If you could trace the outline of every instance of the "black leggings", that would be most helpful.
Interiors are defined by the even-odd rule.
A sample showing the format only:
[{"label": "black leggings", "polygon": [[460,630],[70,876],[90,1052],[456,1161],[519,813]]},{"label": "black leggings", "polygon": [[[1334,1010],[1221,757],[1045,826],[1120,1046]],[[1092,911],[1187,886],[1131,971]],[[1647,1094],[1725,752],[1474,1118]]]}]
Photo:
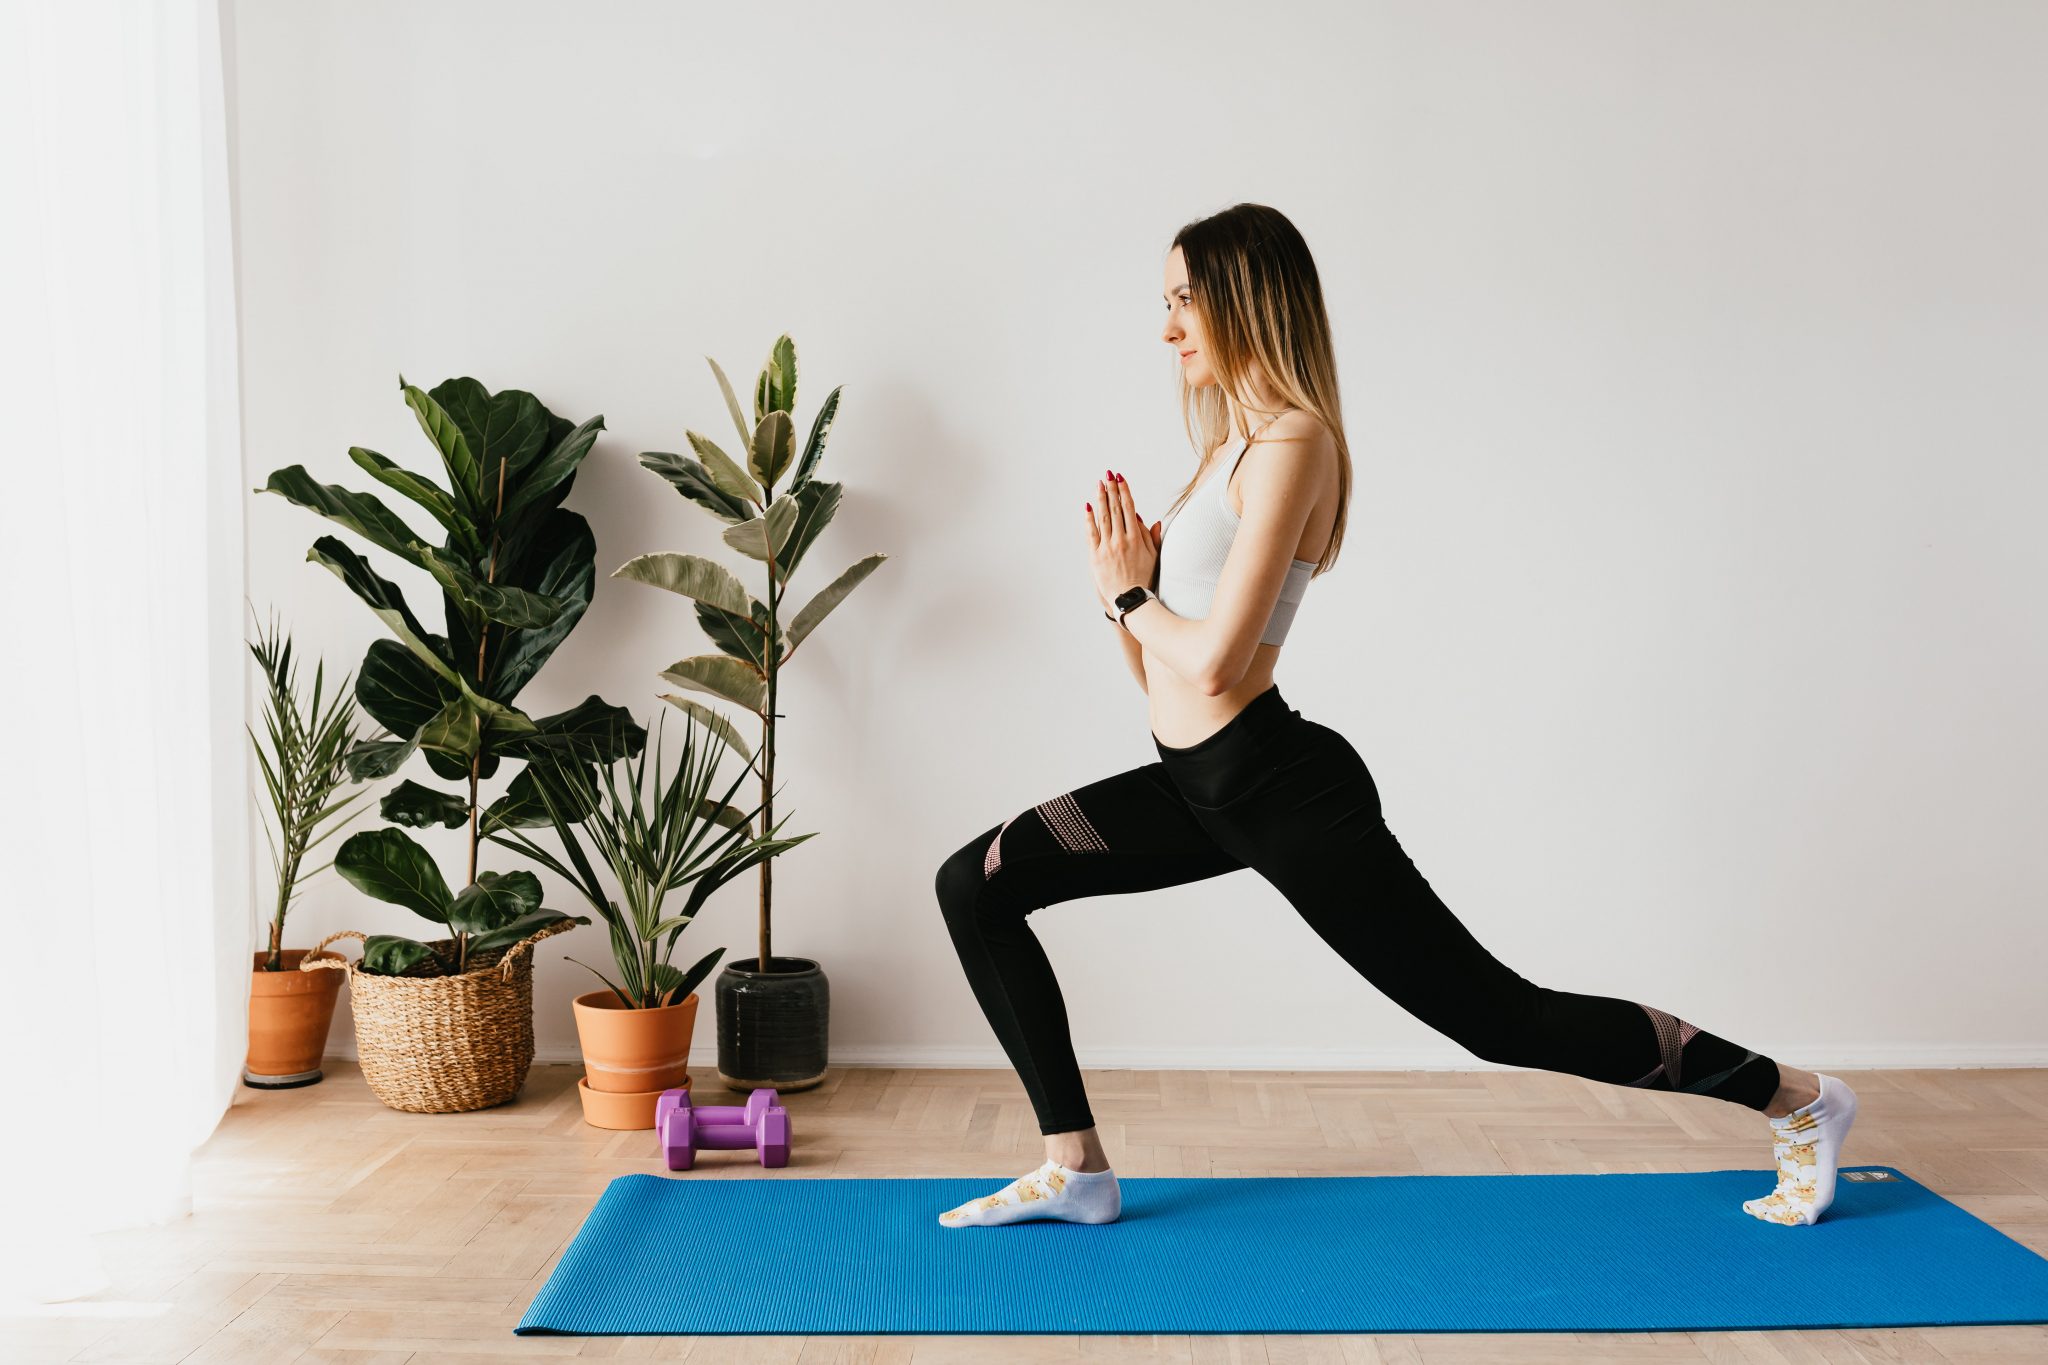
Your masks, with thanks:
[{"label": "black leggings", "polygon": [[1251,866],[1276,887],[1319,935],[1378,989],[1418,1018],[1489,1062],[1572,1074],[1613,1084],[1707,1095],[1762,1110],[1780,1086],[1775,1062],[1652,1006],[1536,986],[1496,959],[1446,907],[1406,855],[1384,821],[1374,779],[1348,740],[1286,705],[1276,685],[1262,692],[1219,730],[1193,746],[1173,748],[1153,740],[1161,758],[1039,803],[975,837],[941,864],[935,886],[950,934],[978,1001],[1022,1081],[1044,1134],[1093,1127],[1059,985],[1027,917],[1032,910],[1066,900],[1174,886]]}]

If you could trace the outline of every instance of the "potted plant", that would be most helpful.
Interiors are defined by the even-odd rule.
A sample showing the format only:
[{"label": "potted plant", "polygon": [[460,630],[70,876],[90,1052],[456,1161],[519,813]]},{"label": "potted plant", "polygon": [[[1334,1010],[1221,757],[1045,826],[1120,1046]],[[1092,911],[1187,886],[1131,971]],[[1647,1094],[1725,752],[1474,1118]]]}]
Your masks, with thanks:
[{"label": "potted plant", "polygon": [[[658,1097],[667,1089],[689,1086],[688,1058],[699,997],[694,990],[725,950],[716,947],[684,971],[670,962],[678,941],[711,894],[755,864],[812,836],[753,836],[752,818],[761,808],[742,813],[729,800],[751,768],[743,769],[716,799],[708,793],[728,744],[713,731],[701,747],[687,715],[682,754],[674,772],[665,776],[658,726],[651,775],[645,748],[638,757],[596,767],[553,754],[533,766],[544,812],[506,811],[486,837],[526,854],[574,885],[609,929],[615,977],[573,957],[605,986],[575,999],[574,1012],[587,1075],[578,1082],[586,1122],[608,1129],[652,1129]],[[518,831],[520,826],[550,825],[563,848],[568,865]],[[612,900],[597,872],[600,861],[619,895]],[[594,861],[576,832],[579,823],[596,854]],[[680,909],[667,904],[676,893],[684,894]]]},{"label": "potted plant", "polygon": [[[369,896],[410,909],[448,933],[429,942],[392,934],[338,934],[363,940],[361,960],[349,965],[359,1053],[372,1092],[393,1108],[427,1112],[473,1109],[510,1100],[522,1085],[533,1054],[530,946],[585,920],[544,908],[534,874],[479,871],[480,825],[535,799],[527,767],[488,808],[479,788],[502,764],[557,750],[604,762],[640,751],[646,732],[625,712],[593,695],[569,710],[533,719],[512,703],[588,608],[594,580],[594,539],[584,518],[560,506],[604,422],[600,415],[578,425],[556,416],[524,390],[491,391],[466,376],[423,392],[400,377],[400,392],[440,456],[446,486],[362,447],[348,451],[358,467],[423,508],[445,534],[431,546],[374,496],[317,482],[298,464],[272,473],[264,489],[326,516],[431,578],[440,590],[445,636],[428,631],[398,589],[338,538],[323,535],[307,553],[366,603],[396,637],[373,642],[357,672],[356,699],[397,738],[352,745],[345,760],[356,777],[388,777],[417,752],[434,775],[464,784],[453,793],[406,779],[381,799],[380,814],[394,826],[466,828],[466,869],[455,891],[425,848],[397,827],[357,833],[342,843],[333,860],[337,871]],[[303,961],[305,971],[341,966],[334,957]]]},{"label": "potted plant", "polygon": [[305,870],[304,857],[361,812],[350,809],[367,791],[334,800],[334,794],[351,780],[343,758],[358,738],[358,715],[346,675],[330,698],[325,694],[324,663],[317,663],[310,698],[302,694],[291,638],[280,633],[274,614],[268,628],[259,627],[257,640],[246,642],[264,674],[267,747],[245,724],[271,804],[263,825],[272,858],[276,887],[265,949],[253,953],[244,1084],[254,1088],[279,1089],[312,1084],[323,1078],[321,1063],[335,1007],[340,977],[330,972],[305,973],[297,969],[309,950],[282,947],[286,916],[301,885],[326,867]]},{"label": "potted plant", "polygon": [[[851,565],[791,615],[784,604],[790,578],[838,508],[843,486],[816,478],[841,392],[835,387],[818,410],[799,460],[792,425],[798,375],[796,350],[786,333],[774,342],[754,388],[752,422],[747,419],[721,366],[707,356],[735,425],[742,459],[736,460],[696,431],[685,431],[695,456],[646,451],[639,459],[684,496],[726,524],[724,543],[761,565],[765,599],[754,598],[735,575],[713,560],[690,554],[651,554],[632,559],[611,576],[646,583],[693,599],[698,622],[719,652],[682,658],[660,675],[670,683],[736,705],[761,723],[762,818],[772,822],[778,681],[781,669],[809,635],[887,556],[873,553]],[[804,1089],[822,1081],[828,1061],[829,985],[816,959],[773,956],[771,943],[772,857],[760,864],[757,956],[727,964],[717,982],[718,1066],[723,1083],[734,1089]],[[663,699],[704,722],[744,754],[747,747],[721,713],[693,700],[667,693]],[[787,472],[791,482],[778,496],[774,486]]]}]

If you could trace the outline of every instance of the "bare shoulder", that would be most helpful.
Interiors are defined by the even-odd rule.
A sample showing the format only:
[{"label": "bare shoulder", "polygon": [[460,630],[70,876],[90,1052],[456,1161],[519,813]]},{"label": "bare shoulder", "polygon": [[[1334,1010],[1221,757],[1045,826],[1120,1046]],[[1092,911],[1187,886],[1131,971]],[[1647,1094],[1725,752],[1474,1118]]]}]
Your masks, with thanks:
[{"label": "bare shoulder", "polygon": [[1334,435],[1318,416],[1308,411],[1296,409],[1282,414],[1267,425],[1260,434],[1258,443],[1291,446],[1314,457],[1333,452],[1336,445]]},{"label": "bare shoulder", "polygon": [[1336,440],[1326,425],[1312,413],[1294,409],[1269,422],[1252,446],[1258,458],[1241,459],[1233,485],[1240,495],[1232,499],[1233,509],[1242,515],[1242,489],[1252,488],[1257,499],[1306,496],[1312,502],[1325,485],[1324,473],[1335,465]]}]

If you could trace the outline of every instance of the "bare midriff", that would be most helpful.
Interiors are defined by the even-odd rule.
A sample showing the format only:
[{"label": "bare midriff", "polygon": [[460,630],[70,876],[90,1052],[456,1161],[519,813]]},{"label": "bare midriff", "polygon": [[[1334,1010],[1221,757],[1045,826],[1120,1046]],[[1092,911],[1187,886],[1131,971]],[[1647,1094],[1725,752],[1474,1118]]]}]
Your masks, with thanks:
[{"label": "bare midriff", "polygon": [[1147,651],[1144,656],[1150,729],[1160,742],[1175,748],[1193,745],[1221,728],[1250,701],[1273,684],[1275,664],[1283,646],[1258,644],[1243,680],[1219,695],[1207,696]]}]

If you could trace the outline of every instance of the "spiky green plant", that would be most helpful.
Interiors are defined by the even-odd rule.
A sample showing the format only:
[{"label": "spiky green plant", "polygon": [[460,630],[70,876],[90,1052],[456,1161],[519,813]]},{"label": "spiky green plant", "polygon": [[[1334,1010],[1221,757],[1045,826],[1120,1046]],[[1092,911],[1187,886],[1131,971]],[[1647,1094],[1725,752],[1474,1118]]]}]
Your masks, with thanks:
[{"label": "spiky green plant", "polygon": [[361,812],[348,809],[370,793],[366,790],[335,800],[334,793],[351,780],[345,761],[346,751],[357,741],[359,716],[346,675],[330,698],[324,694],[324,662],[317,661],[310,697],[302,694],[292,639],[280,629],[274,612],[268,627],[258,626],[258,639],[246,642],[265,676],[264,715],[269,750],[245,722],[271,804],[262,825],[270,848],[276,884],[264,970],[282,970],[282,941],[286,917],[302,883],[333,864],[302,871],[305,856]]},{"label": "spiky green plant", "polygon": [[[698,730],[686,715],[682,754],[672,774],[664,775],[661,722],[657,727],[651,776],[645,747],[638,758],[601,765],[595,777],[590,766],[543,757],[531,767],[550,823],[568,858],[567,865],[517,831],[493,833],[490,840],[521,851],[574,885],[609,928],[618,981],[579,959],[570,958],[599,977],[627,1009],[663,1006],[685,999],[726,951],[718,947],[684,971],[670,963],[678,938],[713,892],[756,864],[813,836],[779,837],[773,828],[756,839],[751,821],[763,807],[742,813],[728,801],[753,768],[744,767],[716,800],[708,794],[721,760],[730,749],[723,737],[706,727],[710,742],[700,747]],[[579,824],[620,892],[612,900],[577,834]],[[671,912],[666,903],[676,893],[685,893],[681,909]]]}]

